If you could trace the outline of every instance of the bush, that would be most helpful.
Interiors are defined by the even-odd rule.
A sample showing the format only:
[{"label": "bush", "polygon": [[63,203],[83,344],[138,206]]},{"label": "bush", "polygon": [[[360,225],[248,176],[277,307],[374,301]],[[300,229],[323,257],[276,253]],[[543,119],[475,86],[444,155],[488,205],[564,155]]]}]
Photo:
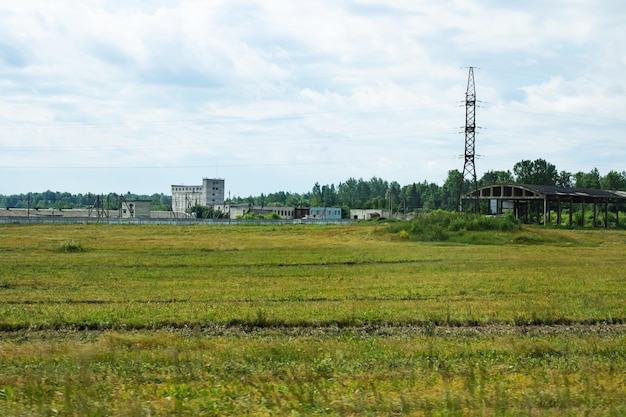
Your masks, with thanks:
[{"label": "bush", "polygon": [[274,212],[267,214],[261,214],[253,213],[249,212],[242,216],[237,216],[237,219],[250,220],[280,220],[281,216]]},{"label": "bush", "polygon": [[78,252],[82,252],[85,250],[80,242],[76,242],[72,241],[70,242],[65,242],[60,245],[58,249],[59,252],[69,253]]},{"label": "bush", "polygon": [[[521,228],[521,224],[518,219],[511,215],[501,216],[488,216],[472,214],[459,213],[439,210],[427,215],[417,217],[407,224],[397,225],[390,225],[390,231],[394,233],[400,233],[403,239],[409,239],[421,241],[444,241],[452,239],[456,236],[460,236],[466,232],[481,232],[488,231],[511,232],[519,231]],[[402,236],[403,231],[410,235],[407,237]]]}]

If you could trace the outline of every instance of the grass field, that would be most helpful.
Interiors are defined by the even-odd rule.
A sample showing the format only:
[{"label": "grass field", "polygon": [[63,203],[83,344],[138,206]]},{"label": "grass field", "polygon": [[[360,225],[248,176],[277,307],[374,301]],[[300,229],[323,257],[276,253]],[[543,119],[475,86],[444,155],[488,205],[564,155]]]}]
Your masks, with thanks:
[{"label": "grass field", "polygon": [[464,235],[464,243],[422,243],[409,240],[382,224],[249,226],[120,226],[96,225],[5,225],[0,228],[0,415],[340,415],[626,415],[626,232],[617,230],[563,230],[527,228],[510,232],[478,232]]}]

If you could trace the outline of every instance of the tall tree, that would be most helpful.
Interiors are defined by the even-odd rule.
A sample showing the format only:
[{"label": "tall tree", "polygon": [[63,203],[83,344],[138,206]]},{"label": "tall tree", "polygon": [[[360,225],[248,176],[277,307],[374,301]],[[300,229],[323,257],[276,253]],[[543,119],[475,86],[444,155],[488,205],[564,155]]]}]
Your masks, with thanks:
[{"label": "tall tree", "polygon": [[542,159],[538,159],[534,161],[523,160],[515,164],[513,170],[517,183],[525,184],[546,185],[554,186],[557,185],[558,175],[558,171],[554,165]]},{"label": "tall tree", "polygon": [[599,172],[597,168],[593,168],[589,173],[578,172],[574,175],[575,181],[575,187],[580,188],[600,189],[600,183],[601,177]]},{"label": "tall tree", "polygon": [[511,172],[507,170],[508,171],[489,171],[485,172],[482,178],[478,182],[480,186],[484,186],[496,184],[514,183],[514,178]]},{"label": "tall tree", "polygon": [[317,182],[316,182],[313,187],[311,194],[310,205],[313,207],[321,207],[323,204],[321,187],[319,183]]},{"label": "tall tree", "polygon": [[337,193],[337,197],[339,205],[344,205],[348,206],[352,208],[356,208],[357,190],[357,180],[351,177],[343,183],[339,183]]},{"label": "tall tree", "polygon": [[399,183],[394,181],[389,184],[388,198],[390,202],[392,211],[398,211],[400,206],[401,198],[401,187]]},{"label": "tall tree", "polygon": [[370,186],[369,182],[365,181],[361,178],[357,182],[357,208],[367,208],[367,202],[371,197],[371,193]]},{"label": "tall tree", "polygon": [[423,208],[428,211],[436,210],[442,208],[441,193],[441,188],[435,183],[426,183],[422,193],[422,200]]},{"label": "tall tree", "polygon": [[[447,210],[456,210],[459,202],[459,193],[461,182],[463,181],[463,177],[460,171],[456,170],[450,170],[446,180],[440,190],[441,206],[440,208]],[[463,188],[463,192],[469,191],[469,187],[467,186]]]},{"label": "tall tree", "polygon": [[413,183],[409,188],[408,194],[406,200],[406,212],[413,212],[418,210],[422,206],[422,202],[415,183]]},{"label": "tall tree", "polygon": [[600,183],[601,188],[607,190],[613,190],[626,191],[626,172],[618,173],[617,171],[611,170],[606,175],[601,178]]},{"label": "tall tree", "polygon": [[380,197],[384,198],[388,190],[389,186],[388,182],[380,178],[376,177],[372,177],[369,181],[370,195],[369,199],[373,198]]},{"label": "tall tree", "polygon": [[567,188],[572,187],[572,180],[573,176],[572,173],[565,171],[560,171],[558,175],[557,182],[558,186]]},{"label": "tall tree", "polygon": [[336,193],[334,184],[329,185],[331,186],[326,185],[322,186],[321,189],[321,195],[322,205],[325,207],[330,207],[335,205],[336,203]]},{"label": "tall tree", "polygon": [[285,205],[288,206],[293,207],[297,207],[303,205],[304,205],[304,197],[297,193],[288,193],[288,194],[285,201]]}]

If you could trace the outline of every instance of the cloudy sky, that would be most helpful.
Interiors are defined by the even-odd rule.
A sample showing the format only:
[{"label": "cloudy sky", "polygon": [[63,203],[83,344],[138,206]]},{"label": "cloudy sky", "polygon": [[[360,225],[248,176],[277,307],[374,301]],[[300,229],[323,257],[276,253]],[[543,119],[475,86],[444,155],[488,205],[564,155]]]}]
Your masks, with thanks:
[{"label": "cloudy sky", "polygon": [[0,194],[52,191],[107,193],[169,193],[171,184],[200,185],[203,177],[222,177],[234,197],[279,191],[306,192],[317,182],[337,185],[350,177],[368,179],[374,176],[403,185],[425,181],[443,184],[449,170],[463,168],[465,107],[468,67],[475,67],[477,108],[476,170],[479,177],[488,170],[511,170],[518,160],[543,158],[565,171],[626,171],[626,41],[626,3],[622,0],[530,0],[519,2],[496,0],[10,0],[0,4]]}]

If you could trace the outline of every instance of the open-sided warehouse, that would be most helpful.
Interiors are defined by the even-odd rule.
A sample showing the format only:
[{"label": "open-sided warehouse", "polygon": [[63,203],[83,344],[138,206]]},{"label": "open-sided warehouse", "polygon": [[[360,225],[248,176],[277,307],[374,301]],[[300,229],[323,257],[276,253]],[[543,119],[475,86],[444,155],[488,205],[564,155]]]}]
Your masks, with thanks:
[{"label": "open-sided warehouse", "polygon": [[[582,208],[582,220],[584,226],[585,210],[593,210],[594,216],[594,225],[601,224],[608,228],[609,210],[615,213],[615,225],[619,224],[619,210],[624,208],[626,201],[626,192],[607,190],[579,188],[569,188],[553,186],[522,184],[497,184],[481,187],[462,196],[462,200],[489,200],[491,210],[495,215],[511,209],[516,217],[529,222],[535,214],[537,219],[543,219],[543,225],[547,224],[552,212],[556,212],[556,218],[557,224],[561,224],[563,211],[566,207],[568,212],[568,225],[573,225],[573,212]],[[597,221],[602,214],[602,223]]]}]

